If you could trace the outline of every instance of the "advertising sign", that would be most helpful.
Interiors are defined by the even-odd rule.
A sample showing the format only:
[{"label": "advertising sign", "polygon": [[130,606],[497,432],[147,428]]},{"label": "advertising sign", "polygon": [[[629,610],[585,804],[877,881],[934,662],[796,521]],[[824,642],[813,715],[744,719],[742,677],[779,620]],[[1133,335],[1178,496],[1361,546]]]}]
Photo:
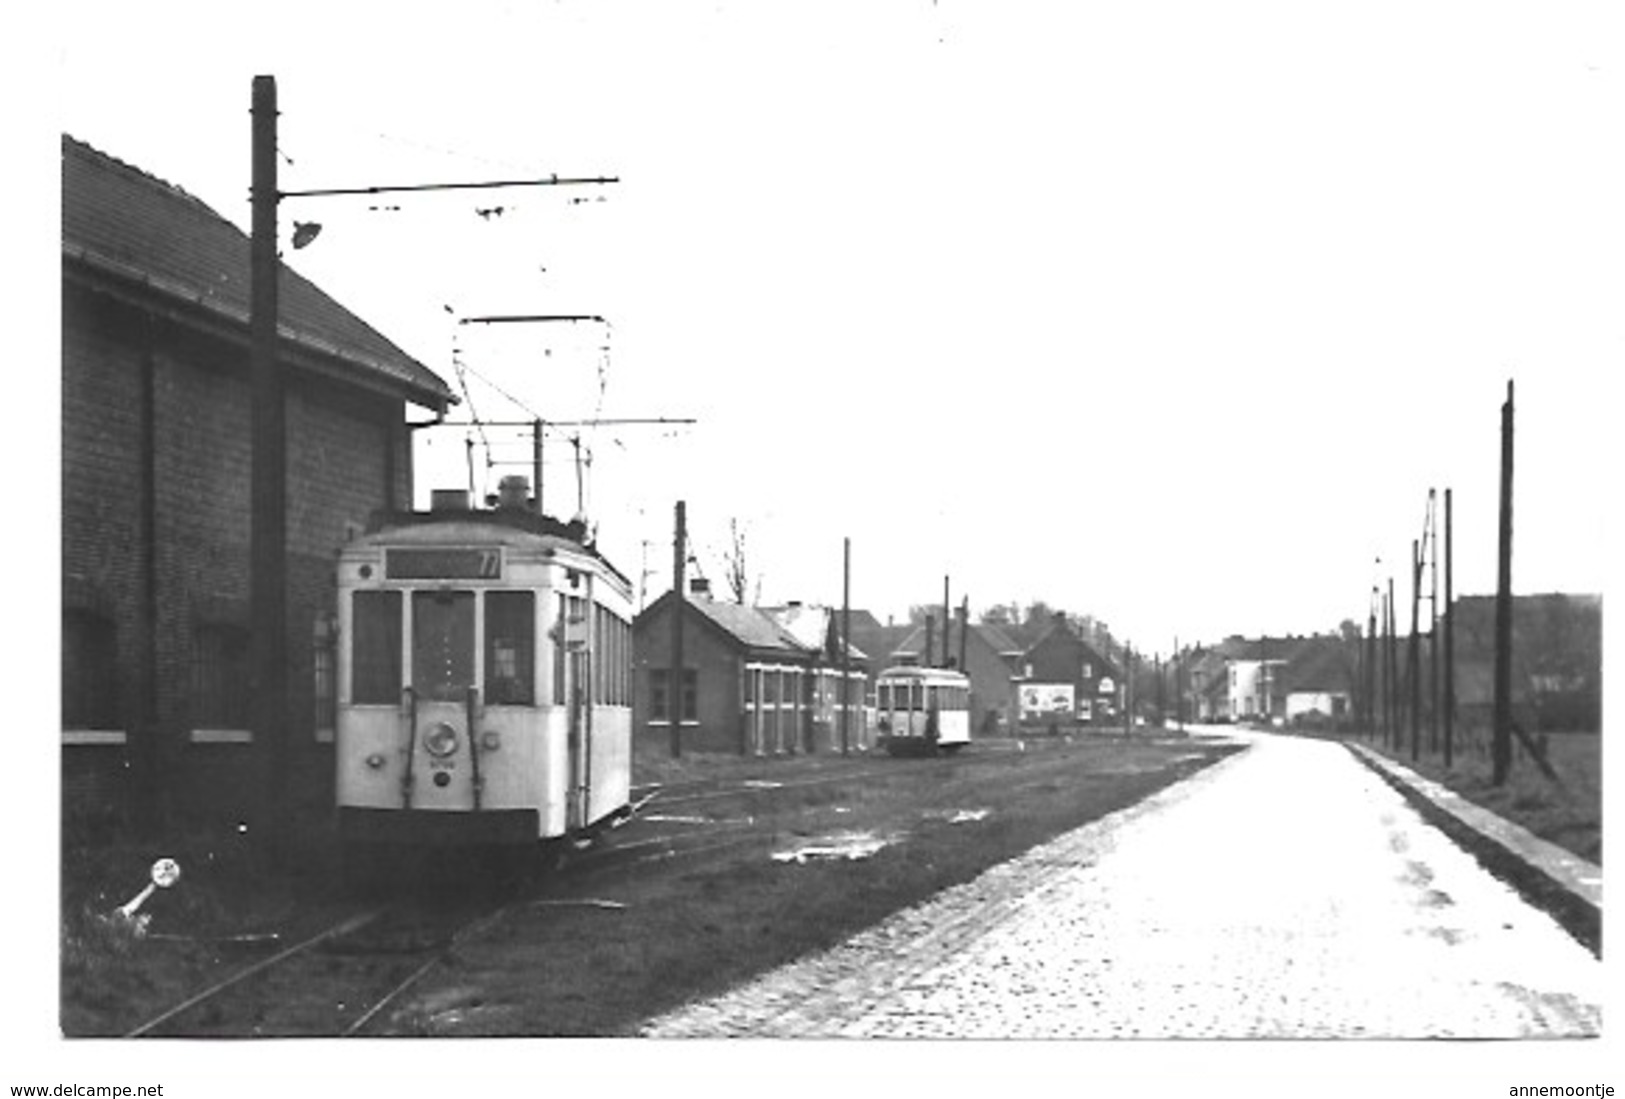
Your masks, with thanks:
[{"label": "advertising sign", "polygon": [[1070,684],[1040,684],[1026,683],[1019,686],[1022,717],[1029,720],[1040,720],[1052,717],[1070,719],[1074,711],[1074,686]]}]

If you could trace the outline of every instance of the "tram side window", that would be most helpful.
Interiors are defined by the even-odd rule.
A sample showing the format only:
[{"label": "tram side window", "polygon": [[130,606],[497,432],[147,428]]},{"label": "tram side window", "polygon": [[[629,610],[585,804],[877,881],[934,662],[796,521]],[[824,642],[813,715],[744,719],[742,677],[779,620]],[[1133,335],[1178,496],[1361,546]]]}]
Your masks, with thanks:
[{"label": "tram side window", "polygon": [[487,702],[499,705],[533,705],[535,700],[535,595],[528,591],[493,591],[486,594],[485,621],[485,687]]},{"label": "tram side window", "polygon": [[470,591],[417,591],[412,596],[413,630],[412,682],[419,698],[444,701],[463,701],[468,688],[474,684],[474,593]]},{"label": "tram side window", "polygon": [[355,704],[394,704],[399,702],[402,685],[401,662],[401,593],[394,591],[359,591],[353,594],[351,634],[351,702]]}]

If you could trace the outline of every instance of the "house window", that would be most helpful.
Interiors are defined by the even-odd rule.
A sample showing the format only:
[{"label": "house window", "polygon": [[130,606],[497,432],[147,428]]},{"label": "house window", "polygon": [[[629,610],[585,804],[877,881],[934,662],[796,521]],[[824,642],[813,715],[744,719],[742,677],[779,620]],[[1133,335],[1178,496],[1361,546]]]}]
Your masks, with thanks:
[{"label": "house window", "polygon": [[244,627],[223,623],[201,623],[195,628],[193,656],[193,728],[209,730],[251,730],[250,649],[250,632]]},{"label": "house window", "polygon": [[107,615],[80,609],[64,610],[61,696],[63,729],[115,730],[120,728],[118,709],[116,626]]},{"label": "house window", "polygon": [[[670,669],[659,668],[649,670],[651,720],[657,722],[669,722],[671,718],[669,700]],[[697,722],[697,671],[693,669],[683,669],[682,711],[681,720],[685,722]]]},{"label": "house window", "polygon": [[403,683],[401,663],[402,630],[401,593],[396,591],[357,591],[352,598],[351,635],[352,656],[351,703],[356,704],[395,704],[399,702]]},{"label": "house window", "polygon": [[1081,677],[1086,680],[1092,679],[1092,664],[1086,660],[1082,662],[1081,671]]}]

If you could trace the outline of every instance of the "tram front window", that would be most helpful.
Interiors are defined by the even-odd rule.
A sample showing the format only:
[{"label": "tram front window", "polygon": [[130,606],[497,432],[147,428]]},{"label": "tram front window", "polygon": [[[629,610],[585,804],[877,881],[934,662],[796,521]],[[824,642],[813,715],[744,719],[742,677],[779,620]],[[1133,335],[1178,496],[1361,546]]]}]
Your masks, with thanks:
[{"label": "tram front window", "polygon": [[535,628],[535,605],[533,593],[528,591],[493,592],[486,593],[485,623],[486,641],[485,693],[488,702],[499,705],[530,705],[534,704]]},{"label": "tram front window", "polygon": [[466,698],[466,689],[474,684],[474,594],[469,591],[419,591],[412,595],[413,629],[413,686],[418,698],[426,700],[460,701]]},{"label": "tram front window", "polygon": [[398,591],[356,591],[352,601],[351,701],[356,704],[379,704],[392,705],[398,703],[402,684],[401,663],[401,597]]}]

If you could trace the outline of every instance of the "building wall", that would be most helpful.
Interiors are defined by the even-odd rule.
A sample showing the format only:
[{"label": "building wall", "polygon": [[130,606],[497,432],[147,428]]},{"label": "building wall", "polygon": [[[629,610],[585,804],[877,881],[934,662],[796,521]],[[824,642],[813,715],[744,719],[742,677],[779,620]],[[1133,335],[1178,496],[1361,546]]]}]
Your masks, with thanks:
[{"label": "building wall", "polygon": [[[62,550],[64,612],[80,607],[108,616],[116,644],[117,722],[127,735],[138,795],[160,797],[168,808],[231,812],[252,784],[244,781],[248,753],[238,735],[220,743],[195,743],[195,730],[214,723],[200,711],[195,669],[201,652],[225,633],[245,637],[249,626],[250,478],[250,388],[245,347],[204,336],[70,284],[63,299]],[[287,425],[288,732],[295,749],[315,751],[314,622],[332,611],[334,554],[349,527],[359,529],[376,507],[408,505],[411,473],[402,401],[288,371]]]},{"label": "building wall", "polygon": [[[718,631],[690,610],[684,619],[683,666],[696,671],[696,721],[682,724],[681,746],[706,752],[740,752],[742,747],[741,694],[742,653]],[[669,722],[653,720],[650,669],[670,669],[672,622],[668,605],[641,616],[634,625],[634,737],[670,738]]]}]

